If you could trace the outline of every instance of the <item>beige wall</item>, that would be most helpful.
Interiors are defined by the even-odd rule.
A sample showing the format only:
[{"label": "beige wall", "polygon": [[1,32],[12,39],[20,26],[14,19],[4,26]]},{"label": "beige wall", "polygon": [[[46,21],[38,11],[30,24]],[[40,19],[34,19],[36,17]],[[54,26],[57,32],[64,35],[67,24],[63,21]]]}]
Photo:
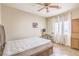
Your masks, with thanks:
[{"label": "beige wall", "polygon": [[[4,6],[2,6],[2,24],[4,25],[6,33],[6,36],[7,40],[11,40],[24,37],[29,37],[40,36],[41,34],[41,30],[42,28],[46,28],[46,24],[45,21],[46,23],[45,18],[31,14],[25,12],[12,8]],[[33,28],[32,25],[33,22],[37,22],[38,24],[38,28]]]},{"label": "beige wall", "polygon": [[46,21],[47,25],[46,23],[47,27],[47,31],[50,35],[52,32],[52,24],[53,20],[51,19],[47,19]]},{"label": "beige wall", "polygon": [[79,18],[79,8],[75,9],[72,11],[72,19],[74,19]]}]

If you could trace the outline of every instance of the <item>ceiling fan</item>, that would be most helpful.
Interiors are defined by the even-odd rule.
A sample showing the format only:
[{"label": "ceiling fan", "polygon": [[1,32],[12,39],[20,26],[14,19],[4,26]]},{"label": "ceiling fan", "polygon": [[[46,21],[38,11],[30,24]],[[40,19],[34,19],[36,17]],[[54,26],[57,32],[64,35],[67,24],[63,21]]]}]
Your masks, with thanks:
[{"label": "ceiling fan", "polygon": [[46,9],[47,14],[49,12],[49,8],[54,8],[59,9],[61,7],[57,4],[47,3],[36,3],[39,5],[44,6],[37,11],[40,11],[44,9]]}]

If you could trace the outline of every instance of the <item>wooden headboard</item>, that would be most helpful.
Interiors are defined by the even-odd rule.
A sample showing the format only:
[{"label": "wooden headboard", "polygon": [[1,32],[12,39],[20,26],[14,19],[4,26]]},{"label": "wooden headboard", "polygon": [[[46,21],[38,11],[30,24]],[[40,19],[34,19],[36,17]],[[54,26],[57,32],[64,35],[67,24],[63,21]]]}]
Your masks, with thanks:
[{"label": "wooden headboard", "polygon": [[5,33],[4,26],[0,24],[0,55],[2,55],[4,47],[5,47]]}]

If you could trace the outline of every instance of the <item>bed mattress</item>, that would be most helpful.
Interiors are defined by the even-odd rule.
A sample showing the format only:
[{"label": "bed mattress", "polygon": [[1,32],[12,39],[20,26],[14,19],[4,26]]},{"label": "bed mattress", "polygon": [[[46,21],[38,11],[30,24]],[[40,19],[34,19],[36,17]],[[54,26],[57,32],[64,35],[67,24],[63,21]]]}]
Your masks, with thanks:
[{"label": "bed mattress", "polygon": [[5,48],[4,49],[3,56],[9,56],[17,54],[24,51],[27,51],[34,48],[47,44],[51,43],[51,41],[46,39],[34,37],[35,38],[28,38],[24,39],[14,40],[6,42]]}]

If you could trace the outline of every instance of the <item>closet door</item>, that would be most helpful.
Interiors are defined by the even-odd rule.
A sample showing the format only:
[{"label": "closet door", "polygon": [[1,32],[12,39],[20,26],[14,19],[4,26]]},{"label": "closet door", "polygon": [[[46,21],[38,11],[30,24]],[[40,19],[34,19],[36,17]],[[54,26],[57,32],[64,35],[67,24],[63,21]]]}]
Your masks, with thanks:
[{"label": "closet door", "polygon": [[79,33],[79,20],[72,20],[72,33]]},{"label": "closet door", "polygon": [[79,19],[76,19],[72,20],[72,35],[71,33],[72,37],[71,35],[72,38],[71,43],[71,47],[74,48],[79,49]]},{"label": "closet door", "polygon": [[78,39],[72,38],[72,48],[74,48],[79,49],[79,43]]}]

